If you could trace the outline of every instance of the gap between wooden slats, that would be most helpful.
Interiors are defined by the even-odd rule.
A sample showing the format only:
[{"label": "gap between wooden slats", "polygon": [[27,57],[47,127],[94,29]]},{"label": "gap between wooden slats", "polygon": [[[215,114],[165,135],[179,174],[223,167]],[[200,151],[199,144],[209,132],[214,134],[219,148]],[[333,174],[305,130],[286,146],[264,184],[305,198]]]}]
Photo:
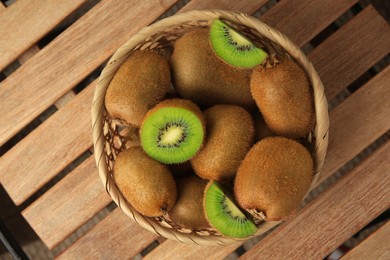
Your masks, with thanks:
[{"label": "gap between wooden slats", "polygon": [[[390,79],[390,67],[383,71],[373,79],[338,106],[330,114],[330,118],[332,130],[330,133],[330,144],[335,143],[341,143],[344,145],[336,150],[330,145],[330,149],[326,161],[330,167],[324,169],[321,174],[321,178],[318,184],[335,172],[328,169],[337,169],[344,165],[350,158],[355,156],[356,149],[347,149],[350,147],[357,146],[357,150],[361,151],[372,142],[371,138],[375,139],[385,133],[390,127],[390,118],[387,117],[390,111],[390,104],[386,101],[390,99],[390,94],[387,90],[386,84]],[[183,256],[189,256],[194,254],[200,257],[205,256],[216,257],[227,256],[240,245],[225,248],[217,247],[210,248],[206,247],[199,251],[198,247],[181,244],[168,240],[153,251],[146,258],[152,259],[158,255],[177,256],[183,254]],[[349,136],[345,138],[344,132],[350,132]],[[338,159],[340,153],[346,153]],[[357,111],[366,111],[358,114]],[[294,218],[300,218],[299,214]],[[371,136],[367,140],[366,136]],[[375,103],[371,102],[376,99]],[[278,232],[278,228],[277,230],[272,233]]]},{"label": "gap between wooden slats", "polygon": [[65,18],[84,3],[86,0],[51,1],[32,0],[18,0],[3,12],[0,18],[0,58],[0,71],[9,64],[47,33],[51,30]]},{"label": "gap between wooden slats", "polygon": [[[76,101],[75,101],[74,111],[68,113],[70,115],[77,112],[79,110],[76,110],[76,104],[81,103],[88,102],[88,100],[90,100],[92,96],[92,91],[90,92],[87,90],[85,90],[89,92],[89,94],[84,96],[84,97],[79,99]],[[87,129],[89,122],[87,125],[87,122],[83,121],[81,121],[80,131],[88,131],[86,130],[81,130],[83,129]],[[68,125],[72,126],[70,127],[77,126],[75,125],[77,124],[73,125],[65,120],[64,124]],[[60,117],[55,120],[59,120],[63,121],[65,119],[62,117]],[[44,135],[45,131],[43,131],[42,134],[42,138],[44,138]],[[89,110],[88,113],[86,111],[85,114],[88,114],[89,117]],[[79,138],[77,135],[75,137],[76,139]],[[66,129],[62,130],[65,131],[69,131]],[[60,150],[57,154],[61,153]],[[80,113],[78,114],[83,114],[84,112]],[[62,133],[59,133],[59,135],[62,135]],[[62,149],[60,146],[59,149]],[[38,235],[39,233],[39,229],[38,231]],[[50,119],[49,119],[50,121],[52,120]],[[86,148],[85,146],[84,149]],[[65,151],[68,152],[70,151]]]},{"label": "gap between wooden slats", "polygon": [[343,260],[352,260],[381,259],[390,259],[390,241],[389,243],[390,235],[390,220],[387,223],[377,230],[372,234],[341,258]]},{"label": "gap between wooden slats", "polygon": [[[160,255],[165,253],[167,252],[161,251],[159,250],[162,248],[166,248],[168,252],[169,251],[174,252],[188,252],[193,253],[201,251],[205,256],[209,256],[214,254],[218,256],[230,254],[229,253],[234,250],[234,247],[229,248],[226,252],[226,249],[228,248],[224,248],[224,252],[220,251],[221,247],[211,248],[202,248],[202,251],[198,248],[193,246],[183,245],[179,243],[177,243],[173,241],[166,241],[161,245],[157,248],[155,252]],[[383,126],[382,124],[381,129],[385,128],[388,129],[388,126]],[[361,145],[369,145],[369,143],[364,144],[364,143]],[[179,249],[177,250],[179,251],[175,251],[175,248]],[[382,74],[386,76],[386,73]],[[78,247],[78,244],[74,245]],[[353,99],[350,103],[354,101]],[[359,140],[358,138],[354,140]],[[332,173],[328,173],[329,175]],[[341,163],[340,168],[342,165]],[[385,131],[387,130],[382,130]]]}]

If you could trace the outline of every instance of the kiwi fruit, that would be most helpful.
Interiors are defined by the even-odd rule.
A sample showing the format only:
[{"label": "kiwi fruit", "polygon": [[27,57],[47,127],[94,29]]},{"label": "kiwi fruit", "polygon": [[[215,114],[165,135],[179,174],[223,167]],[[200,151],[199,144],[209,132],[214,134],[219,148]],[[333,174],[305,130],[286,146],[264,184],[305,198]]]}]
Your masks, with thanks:
[{"label": "kiwi fruit", "polygon": [[244,238],[254,234],[257,229],[253,221],[244,214],[234,202],[232,198],[218,182],[214,181],[210,181],[205,190],[204,201],[204,206],[206,217],[211,226],[223,235],[228,237],[237,238]]},{"label": "kiwi fruit", "polygon": [[201,147],[203,143],[205,132],[205,123],[203,115],[199,108],[192,101],[181,99],[168,99],[161,102],[148,112],[143,120],[140,131],[141,145],[145,152],[152,158],[165,164],[180,163],[187,161],[195,155]]},{"label": "kiwi fruit", "polygon": [[170,84],[170,70],[168,61],[163,57],[157,53],[147,50],[136,51],[129,56],[123,63],[113,77],[107,89],[105,97],[105,105],[108,112],[112,117],[123,120],[129,124],[140,126],[143,118],[149,109],[156,105],[160,101],[164,98],[168,91]]},{"label": "kiwi fruit", "polygon": [[283,220],[293,213],[300,204],[309,189],[313,176],[313,160],[308,150],[302,145],[294,140],[283,137],[268,137],[257,143],[253,146],[244,159],[238,170],[235,180],[234,191],[237,202],[241,207],[254,215],[264,215],[266,220],[272,221]]},{"label": "kiwi fruit", "polygon": [[206,110],[204,114],[207,126],[207,137],[203,147],[193,159],[191,159],[191,164],[196,174],[202,178],[226,182],[233,179],[241,162],[253,143],[255,130],[253,120],[250,114],[244,109],[238,106],[230,105],[216,105]]},{"label": "kiwi fruit", "polygon": [[279,63],[277,63],[271,68],[259,66],[253,70],[250,83],[252,95],[256,102],[263,116],[266,123],[272,131],[279,135],[285,136],[294,139],[306,137],[314,126],[314,111],[313,100],[310,82],[304,70],[298,64],[286,57],[282,57]]},{"label": "kiwi fruit", "polygon": [[132,207],[144,216],[153,217],[162,216],[171,210],[176,202],[177,194],[177,187],[172,175],[167,166],[160,163],[148,157],[140,147],[132,147],[118,154],[114,164],[113,175],[114,180],[118,188],[126,200],[130,203]]},{"label": "kiwi fruit", "polygon": [[210,27],[210,38],[213,49],[219,58],[233,66],[237,66],[243,68],[252,68],[260,64],[267,58],[268,54],[262,49],[257,47],[246,37],[235,30],[224,22],[218,19],[214,19]]},{"label": "kiwi fruit", "polygon": [[190,229],[204,229],[210,227],[205,217],[203,206],[203,197],[205,188],[207,184],[207,181],[193,175],[177,180],[178,195],[176,203],[172,210],[170,211],[169,215],[172,221],[182,227]]},{"label": "kiwi fruit", "polygon": [[255,103],[251,95],[249,86],[251,70],[231,66],[216,56],[211,46],[209,32],[208,28],[193,30],[185,34],[174,42],[174,49],[170,58],[170,62],[172,70],[172,76],[175,89],[181,97],[192,100],[201,106],[207,107],[218,104],[233,104],[247,107],[254,106]]}]

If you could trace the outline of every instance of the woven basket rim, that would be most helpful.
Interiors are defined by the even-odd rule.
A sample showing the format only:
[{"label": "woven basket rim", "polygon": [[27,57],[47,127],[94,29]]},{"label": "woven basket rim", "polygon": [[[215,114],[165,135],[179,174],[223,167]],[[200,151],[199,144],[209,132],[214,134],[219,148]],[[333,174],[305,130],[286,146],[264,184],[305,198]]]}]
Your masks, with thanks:
[{"label": "woven basket rim", "polygon": [[125,44],[119,47],[107,63],[101,74],[96,87],[93,99],[91,112],[92,116],[92,129],[95,159],[101,181],[111,197],[122,210],[127,215],[145,229],[167,238],[186,243],[204,245],[225,245],[244,241],[263,233],[281,222],[263,222],[259,227],[258,231],[253,236],[243,239],[236,239],[213,235],[207,236],[202,236],[182,233],[162,226],[152,219],[143,216],[129,206],[115,185],[109,174],[106,162],[104,158],[104,147],[103,122],[104,98],[106,89],[113,76],[120,65],[130,54],[132,49],[139,43],[158,32],[162,32],[174,26],[188,22],[195,21],[210,21],[216,18],[222,18],[235,23],[244,25],[255,30],[265,37],[278,44],[303,67],[309,78],[313,88],[316,117],[316,125],[314,131],[315,138],[314,153],[315,173],[311,187],[314,186],[322,168],[327,150],[329,122],[327,103],[322,83],[312,64],[308,60],[301,50],[283,34],[255,18],[239,12],[235,12],[213,9],[209,10],[194,10],[177,14],[159,21],[142,29],[128,40]]}]

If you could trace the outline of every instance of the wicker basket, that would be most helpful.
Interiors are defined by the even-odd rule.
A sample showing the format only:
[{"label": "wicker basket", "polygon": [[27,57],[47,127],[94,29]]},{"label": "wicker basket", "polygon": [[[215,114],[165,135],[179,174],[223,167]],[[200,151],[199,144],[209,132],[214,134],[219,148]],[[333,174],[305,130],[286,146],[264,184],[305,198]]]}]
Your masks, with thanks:
[{"label": "wicker basket", "polygon": [[[188,31],[196,28],[207,27],[214,18],[221,18],[234,23],[239,31],[261,45],[278,53],[286,53],[303,67],[307,73],[312,84],[314,96],[316,117],[316,125],[308,138],[313,154],[315,166],[315,175],[312,185],[316,182],[324,161],[328,142],[328,117],[327,102],[322,84],[312,65],[298,47],[294,44],[284,35],[255,18],[243,14],[218,10],[200,10],[178,14],[160,21],[141,30],[115,52],[102,72],[95,92],[92,109],[93,138],[95,151],[95,156],[100,178],[109,194],[119,207],[132,219],[145,228],[157,234],[167,238],[187,243],[192,243],[204,245],[225,245],[244,240],[223,237],[212,230],[186,230],[177,226],[165,217],[153,218],[144,217],[132,208],[123,197],[114,183],[111,172],[116,156],[120,151],[134,145],[138,145],[137,129],[109,117],[106,112],[104,104],[104,98],[107,87],[121,63],[136,49],[152,49],[166,55],[166,50],[171,47],[172,42]],[[258,226],[258,230],[254,236],[260,235],[280,223],[278,222],[261,222]]]}]

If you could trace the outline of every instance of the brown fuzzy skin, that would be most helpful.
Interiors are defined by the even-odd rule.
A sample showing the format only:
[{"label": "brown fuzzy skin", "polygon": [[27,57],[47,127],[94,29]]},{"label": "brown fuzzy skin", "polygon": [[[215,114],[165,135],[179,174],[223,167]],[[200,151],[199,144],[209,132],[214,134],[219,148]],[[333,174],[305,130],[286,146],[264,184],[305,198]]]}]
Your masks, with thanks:
[{"label": "brown fuzzy skin", "polygon": [[280,62],[272,68],[267,68],[260,66],[253,70],[250,83],[252,95],[256,102],[263,116],[265,121],[271,130],[277,134],[295,139],[307,136],[314,126],[314,111],[313,100],[310,82],[304,70],[297,64],[286,57],[283,57]]},{"label": "brown fuzzy skin", "polygon": [[140,126],[143,118],[148,110],[164,98],[168,91],[170,84],[170,71],[168,61],[160,55],[151,51],[136,51],[123,63],[115,74],[108,87],[105,98],[105,104],[107,110],[111,116],[124,120],[128,123],[133,125]]},{"label": "brown fuzzy skin", "polygon": [[182,97],[190,99],[200,105],[210,106],[217,104],[233,104],[248,107],[254,105],[255,103],[251,95],[249,85],[251,70],[238,68],[229,65],[218,58],[212,49],[209,37],[209,29],[197,29],[186,34],[174,42],[174,50],[170,58],[170,61],[175,89]]},{"label": "brown fuzzy skin", "polygon": [[177,184],[178,188],[178,197],[177,201],[175,205],[169,214],[170,218],[177,224],[182,227],[190,229],[202,229],[210,227],[206,219],[203,206],[203,197],[205,188],[208,182],[196,176],[192,175],[187,177],[179,179]]},{"label": "brown fuzzy skin", "polygon": [[120,153],[115,161],[113,175],[115,183],[125,198],[131,205],[136,210],[144,216],[153,217],[161,216],[171,210],[175,204],[177,196],[177,190],[175,181],[167,166],[160,163],[148,157],[140,147],[132,147]]},{"label": "brown fuzzy skin", "polygon": [[253,210],[262,211],[265,215],[267,220],[273,221],[286,219],[300,204],[309,189],[313,176],[313,161],[311,156],[307,149],[302,145],[295,141],[284,137],[270,137],[264,139],[253,146],[239,167],[235,181],[234,191],[236,200],[241,207],[247,210]]},{"label": "brown fuzzy skin", "polygon": [[162,108],[169,107],[176,107],[185,109],[190,111],[196,115],[198,117],[202,124],[205,131],[205,121],[204,116],[202,112],[196,104],[189,100],[183,99],[166,99],[157,104],[157,105],[147,112],[143,120],[143,122],[152,114],[158,110]]},{"label": "brown fuzzy skin", "polygon": [[253,143],[254,139],[254,124],[251,115],[245,110],[239,106],[227,105],[216,105],[206,110],[204,113],[207,125],[207,137],[204,146],[190,162],[196,174],[202,178],[225,182],[233,179],[241,162]]}]

